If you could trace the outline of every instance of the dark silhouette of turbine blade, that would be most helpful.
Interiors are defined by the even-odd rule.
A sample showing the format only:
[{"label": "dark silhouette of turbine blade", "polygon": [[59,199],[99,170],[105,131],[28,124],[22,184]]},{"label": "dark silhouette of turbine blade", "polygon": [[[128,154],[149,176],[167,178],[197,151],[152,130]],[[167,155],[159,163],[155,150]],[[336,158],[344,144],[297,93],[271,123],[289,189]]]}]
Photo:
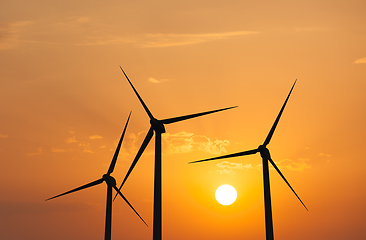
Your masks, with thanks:
[{"label": "dark silhouette of turbine blade", "polygon": [[254,149],[252,150],[246,151],[232,154],[221,156],[213,158],[201,160],[196,161],[192,162],[189,162],[189,164],[191,163],[195,163],[207,161],[222,159],[236,157],[248,155],[250,155],[254,154],[258,152],[258,149]]},{"label": "dark silhouette of turbine blade", "polygon": [[129,115],[124,129],[119,142],[114,155],[109,168],[107,174],[110,175],[114,170],[115,166],[118,156],[123,139],[125,134],[126,130],[131,114],[131,111]]},{"label": "dark silhouette of turbine blade", "polygon": [[125,201],[130,207],[137,215],[145,224],[147,226],[148,226],[147,224],[143,219],[133,207],[129,202],[120,191],[116,186],[113,186],[113,188],[117,191],[117,195],[118,193]]},{"label": "dark silhouette of turbine blade", "polygon": [[81,190],[87,188],[100,184],[104,181],[102,178],[101,179],[94,181],[90,183],[86,184],[82,186],[69,191],[58,195],[50,198],[48,199],[46,199],[46,201],[62,196],[67,194]]},{"label": "dark silhouette of turbine blade", "polygon": [[129,83],[133,89],[138,98],[143,106],[148,115],[149,115],[150,119],[154,119],[154,118],[150,111],[147,107],[146,105],[140,96],[137,91],[134,87],[133,85],[124,71],[120,65],[120,68],[124,74],[127,79]]},{"label": "dark silhouette of turbine blade", "polygon": [[[151,127],[148,132],[137,154],[126,175],[121,185],[120,184],[119,190],[120,190],[126,181],[133,169],[137,163],[139,159],[142,154],[153,136],[153,128]],[[114,199],[116,198],[117,194],[116,195]]]},{"label": "dark silhouette of turbine blade", "polygon": [[296,79],[286,99],[276,119],[266,139],[265,140],[263,145],[266,146],[268,145],[272,137],[278,123],[283,112],[289,98],[294,87],[296,83],[297,79]]},{"label": "dark silhouette of turbine blade", "polygon": [[302,204],[306,209],[308,212],[308,210],[304,203],[303,202],[291,186],[284,176],[276,165],[272,159],[268,159],[271,163],[272,165],[280,175],[290,188]]},{"label": "dark silhouette of turbine blade", "polygon": [[[139,150],[133,162],[130,167],[130,168],[127,173],[121,185],[122,186],[123,186],[133,169],[137,163],[144,150],[145,150],[148,144],[153,136],[153,130],[154,129],[150,128]],[[119,189],[120,191],[120,188]]]},{"label": "dark silhouette of turbine blade", "polygon": [[213,113],[230,109],[235,108],[238,106],[234,106],[232,107],[231,107],[210,111],[194,114],[184,116],[176,117],[162,120],[160,121],[164,124],[168,124],[177,122],[201,116]]}]

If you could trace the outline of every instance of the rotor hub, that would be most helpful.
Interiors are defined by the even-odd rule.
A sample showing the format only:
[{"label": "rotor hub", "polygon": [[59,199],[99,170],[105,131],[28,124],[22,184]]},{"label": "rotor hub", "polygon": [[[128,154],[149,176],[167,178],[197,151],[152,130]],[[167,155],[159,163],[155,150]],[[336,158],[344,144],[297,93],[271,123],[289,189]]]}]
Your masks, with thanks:
[{"label": "rotor hub", "polygon": [[111,186],[115,186],[116,184],[116,180],[111,176],[107,174],[104,174],[102,178],[103,178],[103,179],[107,184]]},{"label": "rotor hub", "polygon": [[258,149],[262,158],[265,159],[271,159],[269,150],[267,150],[269,149],[265,147],[267,146],[261,145],[258,147]]},{"label": "rotor hub", "polygon": [[150,123],[152,127],[154,130],[155,131],[161,133],[165,133],[165,131],[166,133],[165,128],[162,122],[154,118],[150,120]]}]

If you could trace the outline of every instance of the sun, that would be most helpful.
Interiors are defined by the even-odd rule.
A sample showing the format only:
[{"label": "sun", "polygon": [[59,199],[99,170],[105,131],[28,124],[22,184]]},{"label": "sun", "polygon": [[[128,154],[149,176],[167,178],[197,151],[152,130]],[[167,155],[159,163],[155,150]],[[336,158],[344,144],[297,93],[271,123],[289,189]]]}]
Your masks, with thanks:
[{"label": "sun", "polygon": [[230,185],[224,184],[226,185],[220,185],[222,186],[218,187],[215,193],[215,197],[218,202],[222,205],[230,205],[236,201],[237,195],[236,189]]}]

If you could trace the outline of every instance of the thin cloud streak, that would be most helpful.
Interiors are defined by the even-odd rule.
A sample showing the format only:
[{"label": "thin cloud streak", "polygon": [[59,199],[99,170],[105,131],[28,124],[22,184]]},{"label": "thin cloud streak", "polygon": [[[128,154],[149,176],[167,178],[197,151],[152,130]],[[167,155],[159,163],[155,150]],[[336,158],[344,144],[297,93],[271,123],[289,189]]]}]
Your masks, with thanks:
[{"label": "thin cloud streak", "polygon": [[152,77],[151,76],[148,80],[149,82],[154,83],[160,83],[165,82],[170,80],[168,79],[164,79],[158,80]]},{"label": "thin cloud streak", "polygon": [[33,24],[33,22],[29,21],[18,21],[20,22],[6,23],[0,23],[0,50],[11,49],[15,47],[19,42],[24,42],[20,40],[20,38],[21,32],[23,28],[29,25]]},{"label": "thin cloud streak", "polygon": [[[64,21],[55,23],[42,21],[38,22],[24,21],[9,23],[0,23],[0,49],[9,49],[14,48],[20,43],[45,44],[69,44],[86,46],[103,45],[111,45],[132,44],[140,48],[153,48],[172,47],[198,44],[202,43],[227,39],[246,35],[250,35],[260,33],[255,31],[240,31],[224,32],[208,33],[186,34],[152,33],[148,34],[126,35],[118,35],[111,33],[109,34],[102,30],[104,26],[95,22],[91,26],[91,18],[87,16],[75,16],[64,19]],[[64,36],[69,34],[70,29],[78,32],[73,37],[68,39],[74,39],[69,42],[61,41],[65,38],[55,38],[50,35],[56,27],[58,29],[57,34]],[[52,40],[48,41],[38,38],[30,33],[35,31],[39,33],[40,29],[46,36],[50,36]],[[31,25],[35,25],[28,32],[24,32],[25,28],[29,28]],[[89,26],[87,31],[85,26]]]},{"label": "thin cloud streak", "polygon": [[358,59],[353,62],[355,64],[363,64],[361,63],[366,64],[366,57]]},{"label": "thin cloud streak", "polygon": [[99,139],[104,138],[102,136],[98,135],[91,135],[93,136],[89,136],[89,139],[95,140],[93,139]]},{"label": "thin cloud streak", "polygon": [[90,21],[90,18],[85,16],[81,17],[76,17],[75,21],[79,23],[86,23]]},{"label": "thin cloud streak", "polygon": [[76,43],[75,45],[89,46],[98,45],[116,45],[121,44],[134,43],[140,40],[134,37],[124,37],[108,35],[109,36],[97,37],[87,37],[88,40],[83,43]]},{"label": "thin cloud streak", "polygon": [[165,47],[180,46],[196,44],[213,41],[218,40],[222,40],[234,37],[253,34],[257,34],[259,32],[243,31],[238,31],[234,32],[213,33],[197,34],[148,34],[147,36],[148,40],[144,43],[139,44],[140,47],[147,48],[154,48]]},{"label": "thin cloud streak", "polygon": [[295,28],[295,31],[300,32],[313,32],[325,30],[323,28],[317,27],[304,27],[302,28]]},{"label": "thin cloud streak", "polygon": [[111,35],[99,37],[88,37],[89,40],[84,43],[80,43],[75,45],[108,45],[125,44],[129,43],[134,44],[138,47],[143,48],[153,48],[170,47],[190,45],[208,42],[212,41],[223,40],[235,37],[256,34],[260,32],[248,31],[236,31],[234,32],[211,33],[197,34],[165,34],[159,33],[151,34],[147,34],[139,36],[115,36]]}]

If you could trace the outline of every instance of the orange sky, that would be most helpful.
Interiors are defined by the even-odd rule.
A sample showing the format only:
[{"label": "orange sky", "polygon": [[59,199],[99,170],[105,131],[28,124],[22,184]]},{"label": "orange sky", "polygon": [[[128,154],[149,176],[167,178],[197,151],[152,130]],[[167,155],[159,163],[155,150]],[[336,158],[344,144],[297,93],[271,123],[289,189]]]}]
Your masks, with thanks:
[{"label": "orange sky", "polygon": [[[104,232],[106,186],[102,185],[47,202],[45,199],[100,178],[107,170],[128,115],[132,111],[131,119],[113,177],[121,183],[149,127],[149,119],[120,70],[122,66],[154,115],[161,119],[237,105],[235,109],[166,126],[167,133],[163,135],[163,236],[164,240],[199,239],[220,240],[265,239],[261,159],[259,155],[193,165],[186,164],[191,161],[255,148],[263,142],[295,79],[297,83],[269,147],[272,157],[308,208],[308,213],[275,171],[270,171],[275,239],[283,240],[328,239],[365,239],[366,193],[364,171],[366,164],[363,156],[366,115],[366,1],[251,1],[132,1],[0,1],[0,239],[23,240],[102,239]],[[152,239],[153,154],[155,141],[151,141],[122,191],[150,226],[145,226],[120,198],[115,201],[113,207],[112,239]],[[232,206],[220,206],[214,198],[215,189],[222,184],[230,184],[238,190],[238,200]]]}]

